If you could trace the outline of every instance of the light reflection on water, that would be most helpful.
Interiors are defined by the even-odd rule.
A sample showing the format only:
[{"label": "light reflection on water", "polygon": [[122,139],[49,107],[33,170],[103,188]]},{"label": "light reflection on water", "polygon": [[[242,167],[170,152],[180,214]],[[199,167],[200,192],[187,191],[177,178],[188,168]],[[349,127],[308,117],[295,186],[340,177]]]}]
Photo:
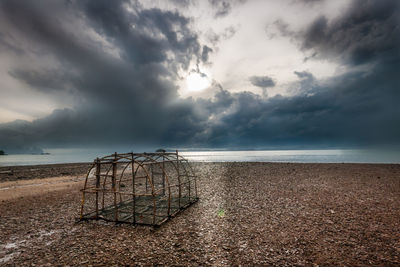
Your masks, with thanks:
[{"label": "light reflection on water", "polygon": [[[362,150],[264,150],[262,151],[180,151],[181,155],[192,161],[209,162],[286,162],[313,163],[400,163],[400,152],[396,151]],[[98,149],[49,149],[45,151],[51,155],[12,155],[0,156],[0,166],[29,165],[63,163],[86,162],[92,162],[95,158],[114,153],[109,151]],[[120,152],[128,152],[126,151],[117,151]]]},{"label": "light reflection on water", "polygon": [[268,151],[204,151],[182,152],[181,154],[190,160],[196,161],[217,162],[231,162],[235,161],[254,162],[287,162],[310,163],[381,163],[400,163],[400,153],[396,151],[360,150],[270,150]]}]

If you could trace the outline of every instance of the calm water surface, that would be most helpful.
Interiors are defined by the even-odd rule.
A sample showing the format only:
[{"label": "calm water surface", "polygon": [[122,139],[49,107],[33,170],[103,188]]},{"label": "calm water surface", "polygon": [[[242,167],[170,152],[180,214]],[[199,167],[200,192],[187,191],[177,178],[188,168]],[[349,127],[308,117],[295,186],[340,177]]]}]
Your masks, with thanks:
[{"label": "calm water surface", "polygon": [[[247,162],[251,161],[260,162],[287,162],[310,163],[400,163],[400,151],[360,150],[264,150],[262,151],[183,151],[179,153],[191,161],[204,162],[231,162],[236,161]],[[50,149],[46,150],[51,155],[12,155],[0,156],[0,166],[29,165],[46,164],[63,163],[90,162],[97,157],[113,153],[115,151],[109,151],[94,149]],[[117,151],[120,152],[128,152],[126,151]]]}]

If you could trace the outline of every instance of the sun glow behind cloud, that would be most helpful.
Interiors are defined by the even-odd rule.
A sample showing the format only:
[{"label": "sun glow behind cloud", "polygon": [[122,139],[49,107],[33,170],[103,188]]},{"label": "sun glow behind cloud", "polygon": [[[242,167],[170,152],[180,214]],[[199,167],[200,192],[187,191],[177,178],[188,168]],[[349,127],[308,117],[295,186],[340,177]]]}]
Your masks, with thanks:
[{"label": "sun glow behind cloud", "polygon": [[210,86],[211,83],[209,79],[206,75],[202,73],[192,72],[186,77],[186,81],[187,89],[189,92],[198,92],[203,90]]}]

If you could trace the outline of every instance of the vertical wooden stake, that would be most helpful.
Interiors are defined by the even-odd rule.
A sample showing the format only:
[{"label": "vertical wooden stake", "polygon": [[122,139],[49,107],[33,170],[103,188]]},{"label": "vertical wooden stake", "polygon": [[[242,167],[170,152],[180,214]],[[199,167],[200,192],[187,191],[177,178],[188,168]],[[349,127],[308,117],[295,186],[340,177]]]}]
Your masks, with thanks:
[{"label": "vertical wooden stake", "polygon": [[98,218],[99,212],[99,205],[98,200],[99,196],[100,182],[100,169],[101,167],[100,162],[98,157],[96,160],[96,219]]},{"label": "vertical wooden stake", "polygon": [[190,177],[190,173],[189,175],[186,169],[186,173],[188,180],[188,189],[189,199],[189,203],[191,200],[191,178],[193,177]]},{"label": "vertical wooden stake", "polygon": [[[145,179],[146,180],[145,183],[146,195],[148,192],[148,181],[149,180]],[[145,168],[145,167],[144,166],[144,168]]]},{"label": "vertical wooden stake", "polygon": [[[165,157],[163,154],[162,161],[162,185],[163,191],[162,189],[163,195],[164,196],[165,194],[165,171],[166,173],[165,168]],[[165,153],[164,151],[163,153]]]},{"label": "vertical wooden stake", "polygon": [[115,220],[117,223],[118,219],[118,213],[117,200],[116,187],[116,183],[117,165],[117,161],[116,163],[117,157],[117,153],[115,153],[114,162],[113,160],[112,167],[112,187],[114,194],[114,200],[115,216]]},{"label": "vertical wooden stake", "polygon": [[178,150],[176,150],[176,155],[177,167],[178,183],[179,188],[178,195],[178,206],[180,210],[181,207],[181,189],[180,172],[180,168],[179,161]]},{"label": "vertical wooden stake", "polygon": [[135,206],[136,206],[135,203],[136,199],[135,192],[135,174],[134,161],[134,157],[132,152],[132,167],[131,165],[132,171],[132,198],[133,208],[132,212],[133,218],[133,223],[136,223],[136,219],[135,214],[136,213]]},{"label": "vertical wooden stake", "polygon": [[152,164],[150,165],[151,177],[151,182],[154,188],[155,185],[154,182],[154,171],[155,167],[154,169],[154,164]]}]

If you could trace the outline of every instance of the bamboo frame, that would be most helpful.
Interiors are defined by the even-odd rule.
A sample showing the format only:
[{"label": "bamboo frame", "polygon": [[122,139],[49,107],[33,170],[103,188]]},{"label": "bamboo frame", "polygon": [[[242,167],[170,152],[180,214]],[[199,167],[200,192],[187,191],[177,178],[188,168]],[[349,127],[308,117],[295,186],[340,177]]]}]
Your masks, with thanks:
[{"label": "bamboo frame", "polygon": [[[97,158],[87,173],[83,189],[81,189],[82,197],[80,215],[80,220],[101,219],[121,223],[144,224],[156,226],[160,225],[183,209],[197,201],[197,184],[195,172],[189,162],[176,152],[174,153],[125,153],[121,154],[115,153],[101,158]],[[90,174],[94,168],[95,176]],[[94,196],[94,203],[90,202]],[[101,208],[99,202],[101,197]]]}]

